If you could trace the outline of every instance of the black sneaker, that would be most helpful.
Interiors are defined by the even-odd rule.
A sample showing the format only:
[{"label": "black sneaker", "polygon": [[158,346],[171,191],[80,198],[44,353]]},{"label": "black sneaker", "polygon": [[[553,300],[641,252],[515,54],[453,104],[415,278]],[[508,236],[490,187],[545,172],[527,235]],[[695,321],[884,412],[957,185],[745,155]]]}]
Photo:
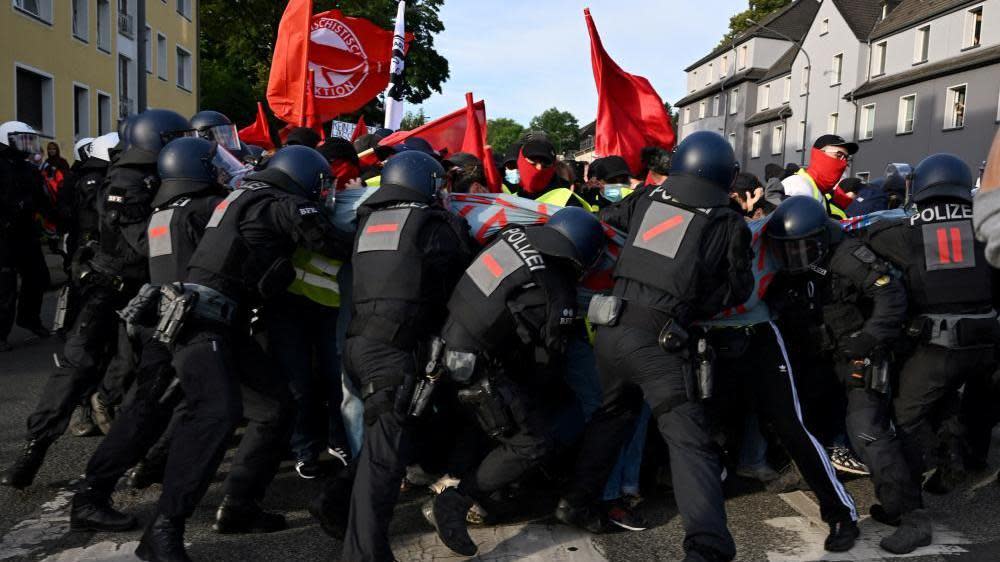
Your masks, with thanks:
[{"label": "black sneaker", "polygon": [[221,534],[252,533],[270,533],[287,529],[287,521],[281,514],[265,511],[253,500],[240,499],[227,495],[223,499],[216,513],[216,519],[212,529]]},{"label": "black sneaker", "polygon": [[339,447],[329,446],[327,452],[336,460],[343,464],[346,467],[349,463],[351,459],[351,455],[349,451],[343,447]]},{"label": "black sneaker", "polygon": [[455,488],[448,488],[434,498],[432,510],[433,523],[439,537],[446,546],[454,552],[464,556],[474,556],[478,551],[478,547],[469,536],[466,519],[467,514],[474,501],[463,495]]},{"label": "black sneaker", "polygon": [[850,448],[843,446],[836,446],[829,449],[831,463],[837,471],[847,473],[865,476],[870,474],[868,467]]},{"label": "black sneaker", "polygon": [[297,474],[304,479],[314,479],[322,475],[322,471],[320,463],[316,460],[312,459],[304,459],[296,462],[295,467]]},{"label": "black sneaker", "polygon": [[830,552],[845,552],[853,548],[860,532],[856,522],[849,520],[830,524],[830,532],[825,540],[824,549]]},{"label": "black sneaker", "polygon": [[641,531],[646,530],[649,526],[647,522],[633,510],[628,507],[623,501],[619,500],[612,503],[607,512],[607,518],[610,523],[628,531]]}]

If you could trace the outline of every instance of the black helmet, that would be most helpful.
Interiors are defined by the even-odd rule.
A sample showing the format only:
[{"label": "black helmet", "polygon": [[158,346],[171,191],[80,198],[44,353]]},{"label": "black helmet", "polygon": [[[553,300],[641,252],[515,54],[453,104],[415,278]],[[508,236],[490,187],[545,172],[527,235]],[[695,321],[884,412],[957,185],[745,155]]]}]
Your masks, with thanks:
[{"label": "black helmet", "polygon": [[263,163],[264,170],[247,175],[247,179],[257,179],[271,183],[285,191],[312,200],[318,200],[321,193],[332,187],[332,175],[328,161],[315,149],[299,145],[282,147]]},{"label": "black helmet", "polygon": [[126,125],[124,135],[130,148],[136,148],[157,155],[163,147],[173,139],[184,136],[189,136],[191,128],[187,120],[179,114],[171,110],[159,109],[150,109],[136,116],[130,125]]},{"label": "black helmet", "polygon": [[196,131],[199,136],[210,141],[215,141],[230,151],[235,153],[241,150],[241,146],[237,128],[227,116],[219,112],[210,110],[205,110],[197,113],[190,119],[190,127]]},{"label": "black helmet", "polygon": [[810,269],[822,260],[830,250],[834,232],[838,232],[839,227],[830,220],[823,204],[809,196],[794,196],[783,201],[769,217],[765,227],[769,250],[773,251],[784,268],[791,272],[802,272]]},{"label": "black helmet", "polygon": [[920,202],[934,198],[944,198],[959,199],[969,202],[973,201],[971,192],[974,186],[974,181],[971,170],[966,163],[955,155],[944,153],[939,153],[927,157],[919,163],[913,172],[913,179],[911,185],[911,201]]},{"label": "black helmet", "polygon": [[698,131],[687,136],[676,148],[670,159],[669,176],[674,177],[696,178],[711,186],[725,193],[729,192],[739,168],[732,146],[719,134],[709,131]]},{"label": "black helmet", "polygon": [[416,150],[409,150],[391,157],[383,167],[381,177],[381,187],[398,187],[414,191],[428,198],[433,197],[442,186],[445,176],[445,171],[442,165],[433,157],[423,152]]},{"label": "black helmet", "polygon": [[153,207],[158,207],[175,199],[180,196],[198,192],[218,184],[219,170],[217,163],[218,148],[216,144],[200,138],[180,138],[170,143],[161,150],[157,162],[157,168],[161,183],[153,202]]},{"label": "black helmet", "polygon": [[593,266],[602,253],[606,243],[606,235],[600,222],[593,214],[578,207],[567,207],[555,212],[543,227],[529,230],[530,239],[539,251],[546,255],[567,259],[583,271]]}]

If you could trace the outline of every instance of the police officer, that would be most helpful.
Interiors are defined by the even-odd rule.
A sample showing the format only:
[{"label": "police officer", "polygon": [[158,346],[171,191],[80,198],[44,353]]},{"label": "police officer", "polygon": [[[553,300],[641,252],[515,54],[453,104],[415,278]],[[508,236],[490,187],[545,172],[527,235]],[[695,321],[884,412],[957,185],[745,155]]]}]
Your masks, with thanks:
[{"label": "police officer", "polygon": [[243,156],[243,146],[239,138],[237,126],[225,115],[217,111],[209,110],[204,110],[195,114],[190,121],[191,128],[195,130],[200,138],[215,142],[238,158]]},{"label": "police officer", "polygon": [[996,314],[992,304],[992,271],[985,259],[983,245],[975,240],[972,224],[972,191],[974,179],[970,169],[962,160],[952,154],[935,154],[924,159],[914,170],[911,186],[911,197],[914,207],[909,217],[895,221],[878,223],[866,231],[868,242],[878,254],[888,259],[902,271],[909,298],[909,336],[915,347],[902,365],[898,395],[894,401],[895,421],[908,463],[916,479],[932,468],[937,470],[928,483],[928,489],[939,492],[947,491],[959,481],[964,473],[963,447],[964,428],[958,418],[959,404],[957,391],[968,379],[991,376],[995,363],[993,353],[997,332]]},{"label": "police officer", "polygon": [[216,144],[200,138],[181,138],[170,143],[159,154],[158,169],[161,185],[152,202],[154,210],[148,225],[150,281],[129,304],[124,315],[142,343],[134,398],[128,402],[88,463],[83,485],[73,499],[70,517],[71,527],[76,530],[111,531],[127,530],[135,525],[135,518],[111,509],[111,494],[118,480],[126,470],[136,463],[161,434],[178,401],[175,396],[163,397],[175,376],[171,363],[172,354],[167,346],[153,337],[160,286],[183,280],[190,259],[216,206],[224,199],[225,191],[219,183],[219,170],[213,163],[217,150]]},{"label": "police officer", "polygon": [[689,331],[693,322],[745,301],[755,284],[751,270],[750,232],[740,213],[730,209],[729,190],[738,168],[731,146],[717,133],[699,132],[689,136],[676,148],[669,177],[661,186],[638,193],[601,213],[604,221],[629,233],[614,272],[615,284],[611,299],[601,315],[590,315],[591,322],[597,326],[595,347],[604,395],[602,405],[587,424],[572,486],[557,507],[556,516],[561,521],[595,531],[602,529],[602,520],[592,505],[603,486],[624,441],[633,427],[644,396],[669,447],[674,487],[686,531],[685,560],[732,560],[736,548],[727,527],[720,477],[722,471],[692,373],[690,347],[695,343]]},{"label": "police officer", "polygon": [[[883,548],[898,555],[930,543],[930,524],[922,507],[919,487],[911,474],[891,422],[887,346],[900,335],[906,312],[906,293],[903,283],[892,274],[891,266],[860,240],[845,235],[839,226],[829,219],[823,204],[807,196],[794,196],[783,202],[770,217],[766,226],[766,251],[774,252],[784,269],[769,290],[769,295],[779,297],[793,293],[804,297],[790,299],[778,313],[808,315],[821,326],[826,338],[817,345],[834,348],[838,359],[838,374],[847,394],[847,431],[853,445],[870,469],[876,494],[889,517],[900,517],[904,522],[897,531],[880,542]],[[810,283],[815,290],[809,291],[804,286]]]},{"label": "police officer", "polygon": [[591,213],[570,206],[555,213],[544,227],[509,226],[500,232],[467,269],[448,303],[448,317],[441,335],[446,349],[435,362],[443,363],[443,370],[459,387],[458,400],[474,411],[483,431],[501,443],[477,466],[473,467],[455,488],[448,488],[433,500],[433,521],[443,542],[456,553],[471,557],[477,550],[466,529],[466,516],[473,502],[485,503],[492,493],[516,481],[553,448],[546,420],[547,405],[538,399],[553,382],[552,368],[562,364],[576,314],[576,283],[600,256],[606,240],[601,223]]},{"label": "police officer", "polygon": [[100,244],[91,260],[81,265],[77,280],[81,287],[81,308],[68,334],[63,353],[57,356],[57,367],[48,380],[38,405],[27,421],[28,435],[22,454],[12,467],[0,476],[0,484],[21,488],[31,484],[51,443],[65,432],[73,409],[100,381],[100,367],[108,362],[108,349],[114,351],[119,321],[114,312],[123,307],[148,278],[146,225],[152,210],[151,203],[158,185],[156,170],[157,156],[166,143],[189,130],[187,120],[170,110],[150,110],[137,116],[130,130],[131,144],[119,157],[110,169],[99,200],[100,228]]},{"label": "police officer", "polygon": [[342,510],[350,477],[333,479],[310,509],[320,519],[326,531],[336,534],[347,528],[342,559],[356,561],[393,561],[388,538],[388,527],[404,470],[411,455],[413,425],[405,418],[418,373],[418,351],[443,325],[448,297],[472,257],[473,245],[466,222],[440,206],[437,197],[445,176],[444,168],[432,157],[415,149],[390,157],[383,169],[380,188],[359,208],[359,224],[352,261],[354,270],[352,316],[344,352],[346,372],[361,393],[365,406],[365,430],[361,455],[350,471],[354,478],[347,521]]},{"label": "police officer", "polygon": [[50,281],[40,242],[40,231],[34,217],[37,212],[48,212],[48,200],[44,193],[43,179],[38,170],[25,159],[30,155],[39,153],[38,134],[29,126],[16,120],[0,124],[0,352],[11,350],[6,340],[16,319],[17,324],[43,338],[50,334],[43,326],[39,317],[43,293]]},{"label": "police officer", "polygon": [[190,259],[184,284],[167,285],[162,292],[161,317],[155,338],[175,346],[174,366],[187,402],[188,411],[174,429],[157,515],[144,532],[136,555],[145,560],[188,560],[183,543],[184,524],[204,494],[222,458],[229,437],[244,416],[251,419],[225,485],[226,495],[216,515],[215,529],[222,533],[281,530],[287,525],[281,515],[265,512],[259,505],[288,445],[291,415],[289,389],[259,345],[248,335],[249,308],[285,291],[295,274],[290,259],[297,244],[333,257],[345,257],[348,243],[330,226],[317,205],[321,190],[330,187],[330,170],[324,158],[312,148],[286,146],[269,159],[259,171],[247,175],[239,187],[217,205],[206,226],[205,234]]}]

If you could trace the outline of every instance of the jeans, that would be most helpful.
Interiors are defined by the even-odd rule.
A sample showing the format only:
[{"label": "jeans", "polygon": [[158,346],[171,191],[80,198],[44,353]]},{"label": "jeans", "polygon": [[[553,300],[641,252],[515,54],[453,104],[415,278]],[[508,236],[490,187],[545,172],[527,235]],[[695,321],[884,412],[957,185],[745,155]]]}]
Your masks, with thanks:
[{"label": "jeans", "polygon": [[[359,390],[353,385],[342,366],[341,370],[342,392],[341,414],[348,443],[352,458],[358,458],[363,440],[364,428],[364,407]],[[351,317],[353,266],[349,263],[345,263],[337,274],[341,292],[341,307],[337,325],[336,334],[337,348],[341,350],[345,349],[346,336]]]},{"label": "jeans", "polygon": [[762,434],[760,428],[759,420],[757,414],[750,414],[746,417],[739,459],[739,468],[763,468],[767,463],[767,456],[768,445],[767,441]]},{"label": "jeans", "polygon": [[649,421],[651,414],[649,406],[644,404],[641,410],[632,435],[628,442],[621,452],[616,465],[606,483],[602,499],[606,501],[618,499],[624,495],[638,495],[639,489],[640,472]]}]

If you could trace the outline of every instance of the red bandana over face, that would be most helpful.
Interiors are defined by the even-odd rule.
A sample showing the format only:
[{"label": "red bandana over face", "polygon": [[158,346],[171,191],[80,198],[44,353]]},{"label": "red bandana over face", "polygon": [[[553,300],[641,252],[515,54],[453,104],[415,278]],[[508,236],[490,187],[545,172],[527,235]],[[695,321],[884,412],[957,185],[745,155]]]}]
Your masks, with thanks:
[{"label": "red bandana over face", "polygon": [[807,172],[815,181],[819,189],[825,193],[834,187],[840,180],[848,164],[848,160],[840,160],[829,155],[820,149],[812,148],[811,153],[810,162]]},{"label": "red bandana over face", "polygon": [[554,165],[539,170],[526,159],[522,152],[518,157],[517,164],[520,175],[521,185],[526,192],[534,194],[541,191],[548,186],[555,173]]},{"label": "red bandana over face", "polygon": [[360,176],[360,169],[355,164],[346,160],[336,159],[331,162],[331,171],[336,180],[336,189],[339,191],[345,188],[348,182]]}]

